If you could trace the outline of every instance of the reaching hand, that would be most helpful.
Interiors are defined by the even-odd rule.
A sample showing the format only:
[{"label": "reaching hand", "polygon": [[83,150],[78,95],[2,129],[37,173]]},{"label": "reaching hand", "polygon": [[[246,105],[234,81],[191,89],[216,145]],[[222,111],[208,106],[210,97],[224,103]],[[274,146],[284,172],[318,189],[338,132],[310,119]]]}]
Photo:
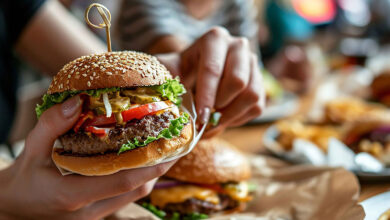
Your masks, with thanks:
[{"label": "reaching hand", "polygon": [[260,115],[265,105],[265,94],[257,58],[255,54],[251,52],[248,40],[244,38],[231,36],[224,28],[216,27],[205,34],[179,55],[174,54],[158,57],[171,71],[175,75],[179,75],[186,86],[190,89],[195,91],[195,101],[200,123],[204,124],[208,122],[212,110],[221,112],[222,116],[219,125],[206,133],[206,136],[210,136],[220,132],[226,127],[237,126],[241,125]]}]

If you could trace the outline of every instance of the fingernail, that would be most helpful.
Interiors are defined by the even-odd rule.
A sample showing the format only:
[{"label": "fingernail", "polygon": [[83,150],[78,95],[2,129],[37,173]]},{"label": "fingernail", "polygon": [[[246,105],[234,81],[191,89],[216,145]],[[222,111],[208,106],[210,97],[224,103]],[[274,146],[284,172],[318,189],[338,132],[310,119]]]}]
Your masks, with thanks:
[{"label": "fingernail", "polygon": [[202,109],[199,116],[200,122],[203,124],[207,124],[209,120],[210,116],[210,108],[206,107]]},{"label": "fingernail", "polygon": [[66,118],[70,118],[71,117],[76,113],[79,108],[81,104],[81,100],[79,96],[76,96],[69,99],[65,102],[62,105],[62,110],[63,114]]}]

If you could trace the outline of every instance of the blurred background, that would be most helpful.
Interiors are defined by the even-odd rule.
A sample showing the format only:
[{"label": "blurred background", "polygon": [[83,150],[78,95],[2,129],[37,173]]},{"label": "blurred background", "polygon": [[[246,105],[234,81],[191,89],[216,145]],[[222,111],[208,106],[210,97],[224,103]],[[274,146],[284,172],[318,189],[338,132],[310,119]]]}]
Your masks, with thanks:
[{"label": "blurred background", "polygon": [[[59,0],[62,4],[84,24],[84,10],[93,2],[103,3],[112,13],[112,41],[114,50],[138,50],[154,54],[181,51],[210,28],[217,25],[223,26],[236,36],[243,36],[249,38],[252,50],[259,54],[267,95],[267,107],[262,116],[242,128],[229,129],[222,137],[250,152],[263,152],[273,153],[277,151],[263,140],[270,128],[276,126],[280,134],[272,138],[284,152],[292,151],[294,139],[303,139],[314,142],[325,155],[328,149],[328,140],[332,137],[344,140],[340,128],[351,122],[358,121],[368,115],[386,115],[390,104],[389,58],[390,6],[390,0],[224,0],[209,1],[169,0],[125,0],[121,1]],[[8,145],[14,145],[25,138],[36,122],[35,107],[43,93],[47,90],[50,81],[25,63],[19,62],[22,72],[17,93],[18,101],[17,117],[9,134]],[[389,137],[378,146],[372,145],[350,147],[355,153],[366,152],[387,165],[390,152]],[[98,36],[105,42],[105,34],[104,30],[90,29]],[[100,23],[100,16],[94,10],[91,16],[93,23]]]}]

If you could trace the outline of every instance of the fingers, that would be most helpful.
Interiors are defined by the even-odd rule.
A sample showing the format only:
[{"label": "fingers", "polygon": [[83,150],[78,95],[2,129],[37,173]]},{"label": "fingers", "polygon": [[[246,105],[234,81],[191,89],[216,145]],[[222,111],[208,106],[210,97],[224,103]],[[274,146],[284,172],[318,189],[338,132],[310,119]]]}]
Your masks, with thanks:
[{"label": "fingers", "polygon": [[138,200],[148,195],[152,190],[157,179],[153,179],[139,187],[135,190],[116,197],[104,200],[97,202],[84,210],[83,209],[83,214],[98,219],[100,219],[111,214],[115,212],[126,205],[130,203]]},{"label": "fingers", "polygon": [[169,169],[176,161],[169,162],[150,167],[126,170],[107,176],[91,177],[87,177],[74,175],[70,176],[66,176],[62,182],[64,185],[63,189],[66,193],[69,199],[68,202],[72,204],[74,209],[80,208],[90,203],[97,201],[117,196],[132,191],[136,189],[145,183],[157,177],[159,177],[166,173]]},{"label": "fingers", "polygon": [[65,133],[73,127],[77,120],[81,112],[81,107],[82,101],[78,95],[74,97],[69,99],[63,103],[54,106],[44,112],[40,118],[37,124],[34,128],[30,133],[26,140],[26,150],[36,156],[40,155],[45,157],[50,155],[54,141],[61,135]]},{"label": "fingers", "polygon": [[228,50],[228,44],[225,42],[229,40],[229,35],[225,29],[221,28],[214,28],[202,37],[199,41],[201,51],[199,59],[199,64],[196,83],[196,93],[195,98],[196,106],[199,117],[200,123],[204,124],[208,122],[211,110],[214,106],[218,88],[222,75],[225,64],[226,55]]},{"label": "fingers", "polygon": [[[226,115],[223,114],[221,121],[225,123],[225,128],[234,121],[239,122],[235,119],[240,116],[244,117],[243,121],[247,121],[254,117],[255,113],[260,113],[261,109],[264,105],[264,93],[260,74],[257,59],[251,55],[248,41],[243,38],[235,38],[229,35],[225,29],[219,28],[214,28],[206,34],[182,54],[182,62],[181,69],[184,74],[184,78],[188,78],[189,72],[196,70],[195,91],[195,101],[200,124],[204,124],[208,122],[211,111],[215,109],[219,111],[222,109]],[[242,115],[252,108],[250,115]]]},{"label": "fingers", "polygon": [[221,110],[222,115],[219,126],[224,127],[229,127],[233,125],[236,126],[240,125],[260,115],[265,105],[265,99],[264,88],[262,84],[261,74],[260,74],[256,56],[252,55],[251,58],[250,72],[250,77],[248,86],[225,108]]},{"label": "fingers", "polygon": [[229,123],[229,127],[233,127],[240,126],[247,123],[257,117],[261,114],[261,109],[260,109],[257,107],[252,107],[243,114],[242,117],[234,119],[234,120]]},{"label": "fingers", "polygon": [[136,189],[132,191],[119,196],[108,199],[102,200],[79,209],[68,212],[62,215],[63,219],[101,219],[111,214],[128,204],[146,196],[150,193],[157,179],[154,179],[144,184]]},{"label": "fingers", "polygon": [[224,70],[220,85],[219,85],[215,107],[217,109],[221,109],[226,106],[244,90],[247,86],[249,81],[250,71],[250,62],[251,56],[248,39],[244,38],[238,38],[233,41],[232,45],[229,49]]}]

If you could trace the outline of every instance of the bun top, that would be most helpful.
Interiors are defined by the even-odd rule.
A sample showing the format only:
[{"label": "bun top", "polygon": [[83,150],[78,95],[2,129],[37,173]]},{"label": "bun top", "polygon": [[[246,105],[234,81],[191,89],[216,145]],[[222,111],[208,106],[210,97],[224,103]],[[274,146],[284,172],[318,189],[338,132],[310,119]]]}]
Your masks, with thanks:
[{"label": "bun top", "polygon": [[384,95],[387,95],[390,90],[389,83],[390,85],[390,71],[389,69],[384,71],[381,74],[375,77],[370,86],[371,88],[372,95],[377,98],[379,98]]},{"label": "bun top", "polygon": [[343,127],[343,135],[344,139],[348,138],[351,135],[356,135],[358,136],[363,134],[369,132],[378,127],[385,126],[390,126],[390,119],[383,117],[382,118],[378,118],[374,119],[368,118],[357,120],[350,123],[345,124]]},{"label": "bun top", "polygon": [[207,140],[203,140],[198,143],[191,153],[183,157],[168,171],[165,176],[185,182],[204,184],[210,184],[232,182],[240,182],[249,179],[251,174],[249,164],[246,157],[238,150],[229,143],[220,139],[214,138]]},{"label": "bun top", "polygon": [[57,74],[54,78],[48,90],[49,94],[71,90],[73,91],[117,87],[149,86],[162,84],[168,79],[173,78],[167,68],[158,61],[156,57],[143,53],[131,51],[124,51],[122,52],[109,52],[84,56],[76,59],[65,65]]}]

